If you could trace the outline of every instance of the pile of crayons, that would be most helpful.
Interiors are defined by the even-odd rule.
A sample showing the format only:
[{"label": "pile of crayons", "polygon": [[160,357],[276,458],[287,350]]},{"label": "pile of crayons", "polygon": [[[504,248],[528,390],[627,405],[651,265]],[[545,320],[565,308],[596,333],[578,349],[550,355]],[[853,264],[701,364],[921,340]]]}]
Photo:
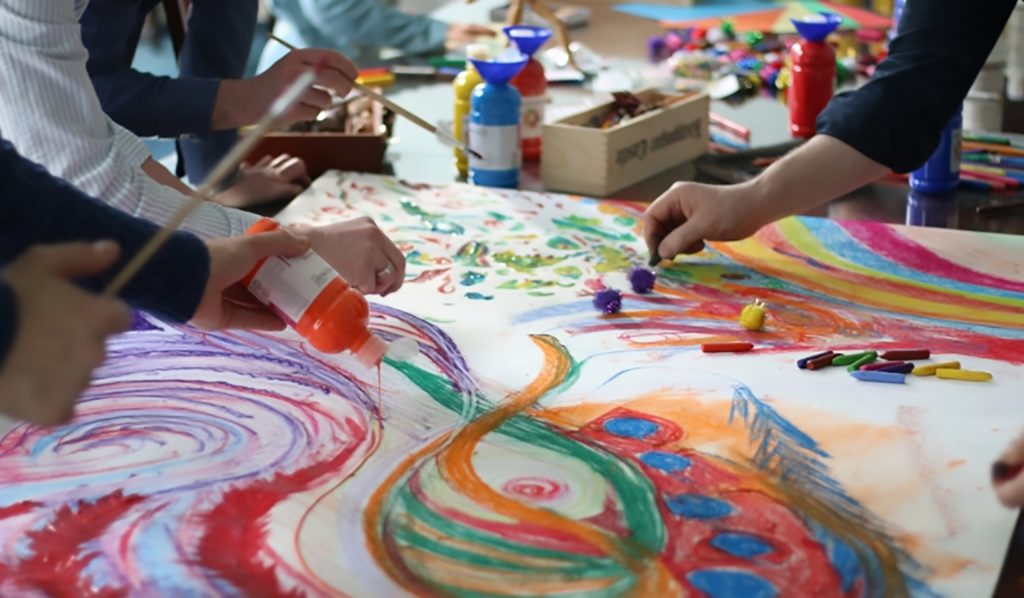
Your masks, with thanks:
[{"label": "pile of crayons", "polygon": [[846,367],[851,376],[860,381],[905,384],[907,374],[918,376],[935,376],[942,379],[984,382],[992,379],[992,375],[987,372],[962,369],[959,361],[932,362],[916,365],[910,362],[929,359],[931,354],[929,349],[899,349],[882,352],[870,351],[844,354],[831,351],[827,351],[796,360],[797,368],[814,371],[828,367]]},{"label": "pile of crayons", "polygon": [[999,191],[1019,189],[1024,181],[1024,142],[1004,137],[968,133],[964,133],[962,148],[960,177],[962,186],[989,191],[994,190]]}]

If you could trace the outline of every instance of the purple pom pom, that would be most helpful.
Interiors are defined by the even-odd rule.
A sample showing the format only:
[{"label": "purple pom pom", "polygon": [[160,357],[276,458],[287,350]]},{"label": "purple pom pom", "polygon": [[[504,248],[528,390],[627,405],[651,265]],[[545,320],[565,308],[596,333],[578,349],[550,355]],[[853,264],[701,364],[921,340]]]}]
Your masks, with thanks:
[{"label": "purple pom pom", "polygon": [[634,267],[629,274],[629,279],[634,292],[641,294],[649,293],[653,289],[656,277],[656,272],[642,267]]},{"label": "purple pom pom", "polygon": [[617,313],[621,310],[622,294],[617,290],[608,288],[597,292],[593,299],[593,305],[599,310],[609,314]]}]

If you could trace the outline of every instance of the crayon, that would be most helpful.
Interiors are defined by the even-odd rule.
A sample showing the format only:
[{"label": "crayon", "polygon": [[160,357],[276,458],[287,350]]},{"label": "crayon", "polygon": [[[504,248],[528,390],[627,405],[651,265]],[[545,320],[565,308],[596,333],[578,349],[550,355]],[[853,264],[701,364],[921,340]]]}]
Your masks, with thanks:
[{"label": "crayon", "polygon": [[892,361],[886,362],[878,362],[861,365],[859,369],[863,371],[881,370],[897,365],[902,365],[907,362],[894,362]]},{"label": "crayon", "polygon": [[702,344],[701,348],[704,353],[733,352],[744,352],[752,350],[754,345],[752,343],[744,342],[727,342],[725,343],[708,343]]},{"label": "crayon", "polygon": [[850,372],[856,372],[863,365],[869,364],[873,362],[877,359],[877,353],[872,351],[864,354],[857,360],[847,366],[847,370]]},{"label": "crayon", "polygon": [[817,370],[825,367],[830,366],[836,355],[831,353],[814,359],[809,360],[806,365],[806,369],[811,370]]},{"label": "crayon", "polygon": [[797,367],[800,369],[806,369],[809,362],[813,360],[827,356],[832,356],[836,354],[831,351],[827,351],[806,357],[797,360]]},{"label": "crayon", "polygon": [[848,366],[851,364],[868,355],[872,356],[872,362],[877,355],[874,351],[869,352],[864,352],[841,355],[837,356],[832,362],[832,366]]},{"label": "crayon", "polygon": [[891,361],[909,361],[927,359],[930,357],[930,350],[926,349],[902,349],[900,350],[891,350],[883,352],[880,356],[881,359]]},{"label": "crayon", "polygon": [[991,472],[993,482],[998,483],[1006,482],[1015,478],[1024,470],[1024,464],[1011,465],[1003,461],[998,461],[993,464]]},{"label": "crayon", "polygon": [[967,381],[985,382],[992,379],[992,374],[987,372],[947,368],[938,368],[936,371],[936,377],[943,379],[947,379]]},{"label": "crayon", "polygon": [[854,371],[850,375],[860,381],[879,382],[884,383],[905,384],[905,375],[898,373],[879,371]]},{"label": "crayon", "polygon": [[952,361],[950,362],[932,363],[915,367],[911,374],[918,376],[926,376],[935,375],[937,370],[940,368],[947,369],[959,369],[961,364],[957,361]]},{"label": "crayon", "polygon": [[913,364],[906,362],[888,362],[885,367],[880,368],[875,371],[891,372],[893,373],[908,374],[912,372],[914,368]]}]

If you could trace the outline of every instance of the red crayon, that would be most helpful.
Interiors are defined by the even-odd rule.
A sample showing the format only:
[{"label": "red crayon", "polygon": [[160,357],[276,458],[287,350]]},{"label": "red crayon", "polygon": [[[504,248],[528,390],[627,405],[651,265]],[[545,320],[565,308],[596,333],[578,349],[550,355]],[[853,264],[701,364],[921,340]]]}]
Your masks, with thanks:
[{"label": "red crayon", "polygon": [[744,342],[727,342],[725,343],[710,343],[702,344],[701,348],[704,353],[733,352],[744,352],[752,350],[754,346],[752,343]]},{"label": "red crayon", "polygon": [[931,356],[930,350],[926,349],[908,349],[906,350],[892,350],[883,352],[880,356],[881,359],[891,361],[907,361],[927,359]]},{"label": "red crayon", "polygon": [[1024,468],[1024,464],[1011,465],[1002,461],[998,461],[993,464],[991,473],[993,482],[997,484],[1009,481],[1017,477]]},{"label": "red crayon", "polygon": [[806,365],[806,369],[815,370],[830,366],[833,359],[840,354],[830,354],[808,361]]},{"label": "red crayon", "polygon": [[898,361],[889,361],[887,362],[877,362],[863,365],[858,369],[865,371],[869,371],[889,368],[899,366],[906,365],[906,362]]}]

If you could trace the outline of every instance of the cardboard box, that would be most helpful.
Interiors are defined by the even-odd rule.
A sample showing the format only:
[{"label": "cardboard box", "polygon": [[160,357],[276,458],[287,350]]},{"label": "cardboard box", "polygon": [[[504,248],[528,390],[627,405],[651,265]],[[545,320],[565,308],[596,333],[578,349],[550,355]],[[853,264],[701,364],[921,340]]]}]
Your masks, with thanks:
[{"label": "cardboard box", "polygon": [[640,116],[608,129],[585,126],[594,117],[606,114],[612,103],[591,108],[543,126],[541,174],[544,187],[549,190],[604,197],[658,173],[691,160],[706,152],[708,143],[710,100],[706,94],[671,95],[648,89],[635,94],[648,103],[666,97],[684,98],[666,107]]},{"label": "cardboard box", "polygon": [[300,132],[290,131],[269,133],[257,143],[245,160],[253,164],[263,157],[285,154],[301,158],[305,162],[309,176],[314,179],[329,170],[339,170],[378,173],[382,171],[384,159],[394,120],[393,112],[376,103],[372,103],[372,127],[375,133],[317,132]]}]

